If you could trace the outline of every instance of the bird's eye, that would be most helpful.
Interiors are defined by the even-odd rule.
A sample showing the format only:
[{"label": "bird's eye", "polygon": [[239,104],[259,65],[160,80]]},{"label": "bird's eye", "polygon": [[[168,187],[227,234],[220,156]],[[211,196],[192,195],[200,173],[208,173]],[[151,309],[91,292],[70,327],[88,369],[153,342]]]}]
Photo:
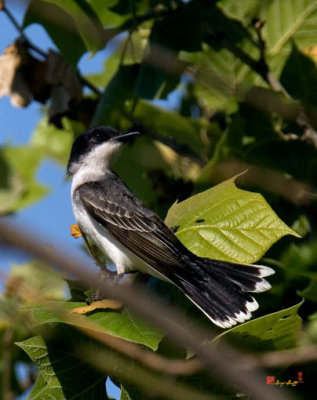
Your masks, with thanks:
[{"label": "bird's eye", "polygon": [[96,132],[93,137],[94,138],[92,138],[94,142],[99,142],[102,138],[102,136],[100,132]]}]

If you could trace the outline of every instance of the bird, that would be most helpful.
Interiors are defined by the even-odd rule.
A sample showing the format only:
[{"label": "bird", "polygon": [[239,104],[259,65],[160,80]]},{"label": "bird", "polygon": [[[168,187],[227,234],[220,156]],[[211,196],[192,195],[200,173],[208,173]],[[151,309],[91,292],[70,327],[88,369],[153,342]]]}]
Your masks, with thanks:
[{"label": "bird", "polygon": [[272,286],[264,278],[275,273],[273,269],[264,265],[241,264],[197,256],[184,246],[173,231],[163,222],[157,214],[145,206],[128,188],[117,174],[110,170],[123,145],[135,139],[141,133],[133,131],[121,132],[109,126],[95,126],[81,134],[73,143],[67,167],[67,173],[72,178],[71,191],[71,198],[74,217],[81,231],[94,242],[97,247],[109,258],[116,267],[118,276],[135,271],[141,271],[174,284],[216,325],[225,329],[252,318],[250,314],[260,306],[250,293],[268,291]]}]

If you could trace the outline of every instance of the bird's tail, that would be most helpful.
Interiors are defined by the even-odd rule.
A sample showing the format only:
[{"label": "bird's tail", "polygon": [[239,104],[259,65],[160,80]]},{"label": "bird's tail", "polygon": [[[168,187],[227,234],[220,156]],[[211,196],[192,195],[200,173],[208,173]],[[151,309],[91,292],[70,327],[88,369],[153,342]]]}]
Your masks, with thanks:
[{"label": "bird's tail", "polygon": [[266,266],[237,264],[224,261],[213,260],[206,258],[194,257],[184,263],[188,265],[186,279],[183,274],[175,274],[173,278],[174,283],[181,289],[192,302],[204,312],[213,323],[223,328],[227,328],[250,319],[251,313],[258,308],[258,302],[247,292],[262,292],[271,288],[270,284],[263,278],[265,277],[274,274],[274,270]]}]

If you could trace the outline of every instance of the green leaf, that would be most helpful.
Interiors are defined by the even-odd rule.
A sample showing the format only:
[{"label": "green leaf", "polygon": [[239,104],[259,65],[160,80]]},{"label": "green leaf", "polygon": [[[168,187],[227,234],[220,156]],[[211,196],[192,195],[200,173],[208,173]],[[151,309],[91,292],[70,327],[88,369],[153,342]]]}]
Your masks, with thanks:
[{"label": "green leaf", "polygon": [[0,173],[0,213],[4,213],[13,212],[29,205],[37,201],[48,193],[48,189],[43,185],[38,183],[34,177],[42,159],[42,154],[31,146],[19,146],[15,147],[5,146],[0,149],[0,158],[3,168]]},{"label": "green leaf", "polygon": [[289,308],[255,319],[233,328],[223,333],[215,338],[214,342],[224,339],[238,346],[254,351],[261,351],[284,350],[294,348],[298,343],[300,333],[302,324],[302,319],[298,316],[297,311],[304,301],[303,299],[300,303]]},{"label": "green leaf", "polygon": [[45,393],[47,386],[47,385],[46,381],[42,375],[42,374],[39,373],[37,377],[36,381],[31,392],[29,396],[29,399],[32,400],[38,398],[38,399],[42,399],[44,400],[46,396],[47,398],[47,393]]},{"label": "green leaf", "polygon": [[308,286],[303,290],[297,292],[298,294],[308,300],[317,304],[317,276],[316,278],[312,280]]},{"label": "green leaf", "polygon": [[[128,310],[115,311],[107,310],[93,312],[87,316],[77,318],[80,325],[81,318],[86,318],[96,324],[98,328],[117,337],[136,343],[144,345],[156,351],[163,335],[147,323],[137,318]],[[87,306],[85,302],[58,302],[56,303],[52,302],[49,310],[39,306],[31,308],[31,313],[35,323],[40,324],[64,322],[66,324],[74,324],[73,320],[63,319],[50,310],[54,310],[54,306],[63,308],[67,311],[70,311],[75,308]]]},{"label": "green leaf", "polygon": [[307,105],[317,106],[317,69],[315,64],[311,59],[300,52],[294,44],[293,44],[291,53],[288,58],[281,75],[281,82],[291,96],[300,100]]},{"label": "green leaf", "polygon": [[4,157],[2,151],[0,151],[0,215],[4,215],[13,212],[15,204],[17,204],[23,195],[26,189],[26,185],[21,177],[7,162]]},{"label": "green leaf", "polygon": [[58,128],[52,124],[49,124],[45,116],[39,123],[31,139],[31,145],[44,156],[52,158],[64,166],[67,163],[72,145],[75,138],[81,133],[85,131],[85,127],[81,123],[67,119],[66,117],[62,118],[62,123],[63,129]]},{"label": "green leaf", "polygon": [[90,4],[92,8],[93,8],[99,19],[104,26],[111,27],[118,27],[121,25],[130,17],[129,14],[121,15],[111,10],[111,8],[117,4],[119,0],[90,0]]},{"label": "green leaf", "polygon": [[170,111],[144,101],[139,101],[135,109],[135,117],[143,122],[147,127],[164,136],[172,136],[177,142],[177,143],[186,145],[193,150],[196,154],[200,154],[203,148],[203,144],[199,132],[199,126],[193,119],[182,117],[179,113]]},{"label": "green leaf", "polygon": [[39,372],[38,379],[28,399],[32,400],[38,399],[45,400],[55,399],[60,400],[69,400],[74,399],[91,400],[105,398],[105,377],[91,366],[82,361],[75,356],[76,345],[80,346],[80,342],[81,336],[75,331],[65,328],[47,342],[40,336],[32,337],[22,342],[15,343],[25,351],[38,368]]},{"label": "green leaf", "polygon": [[144,49],[147,43],[147,42],[141,35],[139,31],[137,31],[130,34],[129,37],[125,37],[120,43],[114,53],[108,57],[104,64],[104,69],[101,73],[93,74],[88,76],[89,80],[99,87],[106,87],[107,85],[114,76],[121,65],[127,65],[140,64],[142,60],[143,56]]},{"label": "green leaf", "polygon": [[120,400],[133,400],[130,396],[128,392],[124,387],[124,386],[121,385],[121,389]]},{"label": "green leaf", "polygon": [[86,50],[95,52],[101,49],[104,45],[103,28],[99,20],[97,15],[88,3],[83,0],[32,0],[29,5],[24,22],[24,26],[34,23],[39,23],[44,26],[50,36],[67,60],[76,65],[79,58]]},{"label": "green leaf", "polygon": [[[181,59],[193,65],[196,71],[195,77],[194,90],[197,97],[207,106],[212,109],[217,108],[225,108],[230,112],[236,111],[237,101],[240,95],[241,85],[245,86],[245,90],[249,84],[262,83],[258,76],[247,65],[241,61],[231,52],[224,47],[217,51],[211,48],[207,48],[203,51],[194,53],[188,53],[182,52],[180,56]],[[251,50],[248,45],[248,54]]]},{"label": "green leaf", "polygon": [[259,15],[259,11],[264,2],[256,0],[245,0],[242,2],[238,2],[235,0],[220,0],[217,4],[218,6],[228,17],[239,20],[246,26],[250,24],[253,18]]},{"label": "green leaf", "polygon": [[56,271],[51,267],[47,265],[40,261],[34,261],[26,264],[16,265],[11,266],[11,274],[15,277],[17,277],[21,279],[33,289],[40,292],[45,298],[49,299],[53,299],[57,300],[65,298],[65,292],[66,288],[65,283],[60,273]]},{"label": "green leaf", "polygon": [[24,18],[23,26],[26,27],[34,23],[37,23],[43,26],[54,43],[63,55],[72,65],[76,65],[79,59],[86,50],[86,47],[82,39],[78,33],[71,16],[55,4],[49,3],[44,0],[31,0]]},{"label": "green leaf", "polygon": [[291,244],[287,249],[281,256],[281,261],[288,273],[291,273],[297,275],[302,275],[311,278],[317,279],[317,273],[315,268],[317,260],[317,244],[316,240],[311,242],[300,244],[302,245]]},{"label": "green leaf", "polygon": [[277,55],[292,37],[300,45],[315,45],[316,39],[317,5],[316,1],[312,0],[290,0],[286,1],[282,0],[276,0],[268,2],[263,2],[264,6],[262,10],[261,16],[266,22],[264,29],[264,33],[268,52],[272,55]]},{"label": "green leaf", "polygon": [[121,118],[122,109],[126,100],[132,98],[135,84],[135,80],[138,72],[138,66],[134,65],[124,65],[120,67],[115,75],[109,83],[99,100],[96,110],[92,119],[92,126],[101,124],[110,125],[117,125],[118,119]]},{"label": "green leaf", "polygon": [[170,208],[165,221],[169,227],[178,226],[176,235],[190,250],[199,256],[245,263],[252,263],[258,260],[269,248],[275,241],[288,234],[299,236],[294,231],[281,221],[260,194],[246,191],[236,188],[234,177],[210,189],[191,197],[180,203],[176,203]]},{"label": "green leaf", "polygon": [[150,100],[154,99],[158,93],[164,82],[167,78],[167,73],[159,68],[155,66],[144,63],[141,66],[136,82],[135,91],[138,97]]}]

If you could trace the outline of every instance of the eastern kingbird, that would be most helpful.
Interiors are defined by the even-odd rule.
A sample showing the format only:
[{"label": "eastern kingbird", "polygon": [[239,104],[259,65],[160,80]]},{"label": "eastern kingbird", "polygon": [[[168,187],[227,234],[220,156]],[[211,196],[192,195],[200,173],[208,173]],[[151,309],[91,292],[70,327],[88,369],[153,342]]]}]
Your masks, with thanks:
[{"label": "eastern kingbird", "polygon": [[73,145],[67,169],[68,174],[73,177],[71,192],[73,211],[79,227],[115,264],[119,275],[138,270],[171,282],[184,292],[186,296],[208,316],[212,322],[223,328],[228,328],[251,317],[251,312],[258,308],[258,302],[247,292],[262,292],[271,288],[270,284],[263,278],[274,273],[272,269],[264,266],[239,264],[199,257],[189,251],[155,213],[147,208],[124,184],[116,174],[110,171],[110,164],[118,153],[123,144],[139,133],[137,132],[122,133],[108,126],[93,127],[77,138]]}]

